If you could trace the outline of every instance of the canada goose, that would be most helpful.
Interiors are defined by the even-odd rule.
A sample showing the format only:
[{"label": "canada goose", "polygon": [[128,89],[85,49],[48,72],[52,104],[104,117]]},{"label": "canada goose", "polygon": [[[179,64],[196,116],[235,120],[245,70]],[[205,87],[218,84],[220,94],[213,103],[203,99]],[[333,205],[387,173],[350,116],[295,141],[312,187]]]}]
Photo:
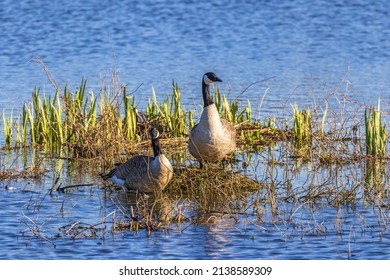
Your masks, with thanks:
[{"label": "canada goose", "polygon": [[188,147],[190,154],[194,156],[200,163],[201,168],[202,166],[202,161],[209,161],[213,162],[221,160],[225,158],[230,154],[234,152],[236,147],[236,131],[233,125],[225,119],[221,119],[214,103],[210,96],[209,85],[215,82],[223,82],[212,72],[208,72],[204,74],[202,82],[202,88],[204,107],[199,123],[195,125],[191,131],[189,138]]},{"label": "canada goose", "polygon": [[161,151],[159,138],[160,134],[157,128],[153,128],[150,130],[150,134],[154,156],[154,157],[143,155],[134,156],[124,163],[116,167],[107,174],[102,176],[103,179],[112,181],[115,185],[123,186],[130,190],[148,193],[159,190],[163,190],[173,177],[173,170],[169,161]]}]

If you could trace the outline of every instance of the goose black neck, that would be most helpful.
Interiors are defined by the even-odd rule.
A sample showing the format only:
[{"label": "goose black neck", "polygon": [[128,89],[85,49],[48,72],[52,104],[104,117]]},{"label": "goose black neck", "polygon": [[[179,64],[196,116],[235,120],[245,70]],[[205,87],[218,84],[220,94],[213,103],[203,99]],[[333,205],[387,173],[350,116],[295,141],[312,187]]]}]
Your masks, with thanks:
[{"label": "goose black neck", "polygon": [[212,99],[211,98],[209,89],[209,85],[207,85],[203,80],[202,82],[202,91],[203,95],[204,107],[206,107],[214,103]]},{"label": "goose black neck", "polygon": [[156,139],[152,139],[152,145],[154,156],[155,157],[156,157],[162,154],[161,149],[160,142],[158,138]]}]

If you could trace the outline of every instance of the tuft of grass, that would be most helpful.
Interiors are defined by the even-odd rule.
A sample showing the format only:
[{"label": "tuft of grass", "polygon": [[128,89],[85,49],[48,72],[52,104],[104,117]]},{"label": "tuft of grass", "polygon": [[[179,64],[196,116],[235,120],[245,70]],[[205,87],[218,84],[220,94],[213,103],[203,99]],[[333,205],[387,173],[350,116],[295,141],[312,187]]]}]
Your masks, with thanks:
[{"label": "tuft of grass", "polygon": [[309,109],[299,110],[297,105],[292,105],[293,113],[293,121],[292,140],[294,147],[298,148],[298,149],[306,147],[311,145],[312,140],[312,128],[313,126],[311,113]]},{"label": "tuft of grass", "polygon": [[82,146],[80,141],[82,141],[86,138],[86,134],[91,133],[94,128],[95,128],[97,116],[96,105],[96,99],[92,91],[88,98],[86,94],[86,89],[87,81],[83,79],[78,89],[77,89],[73,95],[67,85],[62,96],[62,101],[64,104],[64,120],[63,124],[64,130],[63,134],[68,147],[78,147]]},{"label": "tuft of grass", "polygon": [[186,113],[181,104],[181,91],[177,83],[172,80],[172,95],[167,94],[165,99],[162,103],[158,102],[155,90],[152,88],[152,99],[148,99],[148,105],[146,111],[148,118],[153,121],[157,122],[162,125],[170,137],[182,137],[186,136],[194,124],[192,112]]},{"label": "tuft of grass", "polygon": [[380,98],[378,101],[378,105],[377,110],[373,107],[366,109],[364,114],[366,139],[366,155],[377,157],[383,157],[386,155],[386,151],[387,145],[386,146],[387,134],[386,127],[382,122],[382,118],[380,108]]},{"label": "tuft of grass", "polygon": [[238,100],[229,101],[227,96],[222,96],[220,90],[217,86],[214,86],[214,101],[218,111],[222,118],[226,119],[234,125],[244,123],[248,123],[252,122],[252,113],[251,104],[249,100],[247,102],[247,106],[242,109],[238,101]]},{"label": "tuft of grass", "polygon": [[237,172],[216,168],[211,165],[201,169],[193,167],[176,168],[174,178],[164,192],[167,195],[179,199],[185,198],[187,201],[191,201],[192,205],[201,213],[219,212],[224,213],[231,213],[236,212],[239,208],[236,203],[239,201],[245,201],[247,196],[251,193],[255,192],[262,188],[262,185],[258,182]]},{"label": "tuft of grass", "polygon": [[127,96],[126,93],[126,88],[124,88],[123,93],[124,115],[124,130],[123,132],[125,136],[125,139],[131,141],[131,140],[135,140],[137,137],[136,133],[137,123],[137,114],[133,96]]},{"label": "tuft of grass", "polygon": [[63,108],[57,93],[51,98],[44,95],[42,99],[40,96],[39,90],[35,87],[32,97],[32,104],[24,104],[22,115],[23,122],[22,129],[22,142],[25,146],[27,143],[27,126],[29,123],[30,129],[30,138],[31,144],[35,144],[42,145],[50,150],[57,148],[58,150],[64,142],[64,135],[62,118],[63,114]]}]

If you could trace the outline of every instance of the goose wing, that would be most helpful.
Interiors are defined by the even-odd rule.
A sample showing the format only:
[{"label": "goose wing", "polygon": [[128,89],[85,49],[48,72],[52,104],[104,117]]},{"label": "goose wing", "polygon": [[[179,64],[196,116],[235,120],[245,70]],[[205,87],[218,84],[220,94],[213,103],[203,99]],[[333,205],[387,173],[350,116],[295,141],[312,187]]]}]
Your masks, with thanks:
[{"label": "goose wing", "polygon": [[224,128],[231,134],[233,140],[234,138],[235,140],[236,134],[236,129],[228,120],[224,119],[221,118],[221,122]]},{"label": "goose wing", "polygon": [[149,163],[152,159],[152,157],[143,155],[139,155],[131,158],[127,161],[125,163],[121,164],[113,169],[107,174],[103,175],[102,178],[106,180],[111,178],[115,176],[115,177],[124,181],[131,179],[132,180],[137,181],[143,178],[147,175],[149,168]]}]

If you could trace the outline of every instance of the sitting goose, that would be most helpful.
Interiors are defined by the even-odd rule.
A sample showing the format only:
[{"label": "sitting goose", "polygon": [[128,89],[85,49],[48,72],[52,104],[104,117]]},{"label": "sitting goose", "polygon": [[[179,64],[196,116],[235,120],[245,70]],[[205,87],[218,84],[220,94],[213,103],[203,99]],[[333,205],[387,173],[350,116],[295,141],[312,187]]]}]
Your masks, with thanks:
[{"label": "sitting goose", "polygon": [[159,138],[159,132],[157,128],[151,128],[150,133],[154,157],[143,155],[134,156],[124,163],[116,167],[107,174],[102,176],[103,179],[112,181],[115,185],[124,186],[129,190],[137,191],[145,193],[155,192],[153,191],[163,190],[173,177],[173,170],[171,164],[163,153],[162,155]]},{"label": "sitting goose", "polygon": [[202,82],[202,88],[204,107],[199,123],[195,125],[191,131],[189,138],[188,147],[190,154],[194,156],[200,163],[201,168],[202,166],[202,161],[209,161],[213,162],[222,160],[235,151],[236,145],[236,131],[233,125],[225,119],[221,119],[214,103],[210,96],[209,85],[215,82],[223,82],[212,71],[204,74]]}]

